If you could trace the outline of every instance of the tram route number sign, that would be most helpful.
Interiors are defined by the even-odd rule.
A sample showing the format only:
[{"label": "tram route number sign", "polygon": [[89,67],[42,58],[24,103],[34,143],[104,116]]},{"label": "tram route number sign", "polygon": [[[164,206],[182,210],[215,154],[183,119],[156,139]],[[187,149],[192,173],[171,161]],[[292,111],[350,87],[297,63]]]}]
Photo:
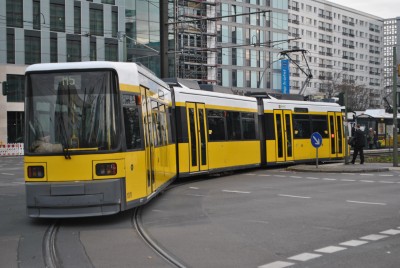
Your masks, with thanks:
[{"label": "tram route number sign", "polygon": [[318,149],[322,144],[322,136],[317,132],[313,132],[311,136],[311,143],[316,149],[316,168],[318,168]]}]

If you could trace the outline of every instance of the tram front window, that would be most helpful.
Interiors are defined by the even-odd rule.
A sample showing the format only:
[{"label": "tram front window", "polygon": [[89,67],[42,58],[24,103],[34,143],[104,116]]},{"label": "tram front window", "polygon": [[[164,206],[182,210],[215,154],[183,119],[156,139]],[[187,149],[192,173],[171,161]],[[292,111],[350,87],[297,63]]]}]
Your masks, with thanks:
[{"label": "tram front window", "polygon": [[111,71],[81,71],[79,72],[57,73],[32,73],[27,76],[28,92],[26,100],[26,120],[27,124],[26,149],[28,153],[52,153],[63,154],[69,157],[71,153],[94,151],[103,151],[116,150],[120,144],[117,138],[120,124],[117,123],[118,114],[116,83],[115,77]]}]

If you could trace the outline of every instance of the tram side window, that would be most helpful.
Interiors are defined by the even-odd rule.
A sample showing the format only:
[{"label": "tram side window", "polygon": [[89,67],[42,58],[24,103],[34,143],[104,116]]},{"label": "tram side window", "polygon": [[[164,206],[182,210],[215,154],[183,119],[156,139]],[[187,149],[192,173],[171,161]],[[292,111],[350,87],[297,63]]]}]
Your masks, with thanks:
[{"label": "tram side window", "polygon": [[242,113],[241,115],[243,130],[243,139],[248,140],[252,140],[256,139],[256,128],[255,113]]},{"label": "tram side window", "polygon": [[142,148],[142,140],[140,128],[140,118],[141,118],[140,114],[139,107],[135,104],[133,95],[124,95],[124,103],[123,112],[125,128],[126,145],[128,150],[131,149],[135,149]]},{"label": "tram side window", "polygon": [[294,114],[293,116],[293,120],[294,128],[293,126],[294,132],[294,138],[301,139],[309,139],[311,136],[311,128],[310,119],[309,115],[298,114]]},{"label": "tram side window", "polygon": [[238,112],[227,112],[226,120],[227,122],[227,128],[228,140],[241,140],[241,130],[240,117],[240,113]]},{"label": "tram side window", "polygon": [[218,141],[225,140],[225,122],[224,111],[216,110],[208,110],[207,113],[208,124],[209,134],[209,141]]},{"label": "tram side window", "polygon": [[168,107],[167,110],[167,124],[166,122],[167,128],[167,135],[168,139],[167,142],[168,144],[172,144],[175,143],[175,134],[176,136],[174,129],[175,131],[173,116],[173,112],[171,107]]},{"label": "tram side window", "polygon": [[158,124],[159,132],[161,139],[161,143],[162,145],[166,145],[167,143],[167,121],[166,106],[164,105],[160,105],[159,108],[159,115],[158,120],[159,118]]},{"label": "tram side window", "polygon": [[317,132],[324,138],[327,138],[329,135],[328,131],[327,116],[325,115],[313,115],[311,116],[312,126],[312,133]]},{"label": "tram side window", "polygon": [[152,125],[154,136],[154,145],[156,146],[160,146],[165,145],[167,141],[167,137],[166,120],[165,105],[160,104],[156,101],[152,101]]},{"label": "tram side window", "polygon": [[275,138],[275,129],[274,120],[274,116],[272,113],[264,114],[265,120],[265,128],[266,140],[274,140]]}]

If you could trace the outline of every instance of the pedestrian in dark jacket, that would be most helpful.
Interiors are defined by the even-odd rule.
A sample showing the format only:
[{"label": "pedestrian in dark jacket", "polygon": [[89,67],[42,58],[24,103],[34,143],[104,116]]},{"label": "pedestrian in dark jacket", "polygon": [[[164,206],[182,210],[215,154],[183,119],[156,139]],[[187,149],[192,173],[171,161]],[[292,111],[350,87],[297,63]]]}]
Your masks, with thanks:
[{"label": "pedestrian in dark jacket", "polygon": [[363,164],[364,162],[364,154],[363,149],[365,146],[365,139],[363,131],[360,129],[360,125],[358,123],[354,134],[355,143],[354,141],[354,146],[353,157],[351,163],[354,164],[358,154],[360,154],[360,164]]}]

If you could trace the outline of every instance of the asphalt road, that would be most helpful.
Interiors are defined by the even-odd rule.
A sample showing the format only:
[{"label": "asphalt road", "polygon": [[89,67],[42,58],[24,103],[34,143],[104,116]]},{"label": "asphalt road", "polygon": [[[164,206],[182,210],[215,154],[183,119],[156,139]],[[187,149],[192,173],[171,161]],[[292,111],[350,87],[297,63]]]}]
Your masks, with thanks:
[{"label": "asphalt road", "polygon": [[[208,178],[177,186],[157,197],[143,208],[142,220],[146,230],[156,242],[188,267],[259,267],[268,268],[291,267],[400,267],[400,172],[395,170],[371,173],[312,173],[287,171],[283,169],[258,169],[226,176]],[[65,220],[61,221],[56,241],[56,247],[63,267],[171,267],[144,244],[132,228],[132,212],[128,211],[114,216]],[[53,220],[31,220],[26,215],[22,157],[5,157],[0,159],[0,267],[45,267],[43,256],[43,236]]]},{"label": "asphalt road", "polygon": [[151,235],[162,245],[190,267],[361,267],[400,267],[400,219],[399,215],[400,201],[400,177],[397,171],[356,174],[287,172],[283,170],[253,170],[244,173],[192,183],[172,190],[163,195],[148,207],[144,216],[144,223]]}]

